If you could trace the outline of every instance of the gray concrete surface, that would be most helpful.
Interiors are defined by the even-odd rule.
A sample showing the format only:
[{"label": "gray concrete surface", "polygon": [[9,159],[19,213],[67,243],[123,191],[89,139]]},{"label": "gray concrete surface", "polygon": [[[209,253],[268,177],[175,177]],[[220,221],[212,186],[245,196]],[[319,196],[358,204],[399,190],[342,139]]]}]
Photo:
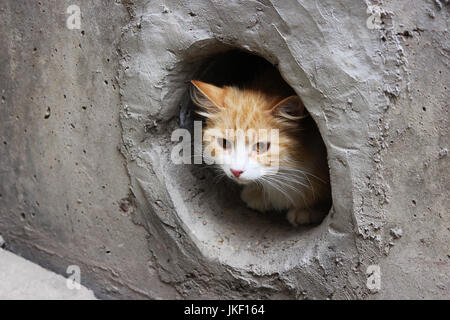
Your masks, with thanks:
[{"label": "gray concrete surface", "polygon": [[82,21],[80,30],[66,28],[67,8],[73,2],[56,1],[1,1],[0,6],[0,109],[0,218],[0,232],[8,243],[8,249],[61,274],[65,274],[68,265],[79,265],[84,275],[84,279],[100,297],[139,297],[144,298],[173,297],[175,290],[162,283],[152,267],[152,256],[147,247],[147,232],[134,219],[135,213],[129,188],[129,178],[124,166],[124,159],[118,150],[121,144],[121,130],[119,122],[119,89],[116,79],[118,65],[117,46],[123,25],[128,22],[128,13],[122,4],[108,1],[80,3]]},{"label": "gray concrete surface", "polygon": [[[9,249],[61,274],[72,264],[80,265],[87,286],[102,298],[234,298],[341,299],[450,298],[449,135],[449,6],[447,1],[285,1],[118,1],[80,2],[81,30],[68,30],[65,25],[67,1],[5,1],[0,4],[0,90],[2,96],[0,126],[0,229]],[[186,97],[187,81],[202,74],[206,59],[235,47],[261,56],[277,66],[285,79],[302,98],[317,123],[327,147],[332,184],[333,208],[319,227],[294,229],[278,221],[249,211],[236,199],[235,190],[227,191],[212,183],[212,174],[170,162],[171,132],[180,126],[179,116],[190,107]],[[381,288],[367,287],[368,266],[380,266]]]},{"label": "gray concrete surface", "polygon": [[92,291],[82,286],[78,288],[69,289],[67,285],[67,279],[60,275],[45,269],[40,266],[25,259],[0,248],[0,300],[89,300],[96,299]]}]

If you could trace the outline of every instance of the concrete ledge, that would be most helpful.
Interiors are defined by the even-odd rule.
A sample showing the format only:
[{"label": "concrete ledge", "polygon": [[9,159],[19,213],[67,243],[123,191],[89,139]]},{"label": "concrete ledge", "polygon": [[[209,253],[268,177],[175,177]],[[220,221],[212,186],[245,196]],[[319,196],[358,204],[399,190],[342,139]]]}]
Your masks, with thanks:
[{"label": "concrete ledge", "polygon": [[87,300],[96,299],[92,291],[82,286],[80,289],[69,289],[66,285],[67,279],[62,276],[45,269],[40,266],[10,252],[0,249],[0,299],[3,300],[31,300],[36,299],[49,300],[53,299],[64,300],[70,300],[74,299],[81,300]]}]

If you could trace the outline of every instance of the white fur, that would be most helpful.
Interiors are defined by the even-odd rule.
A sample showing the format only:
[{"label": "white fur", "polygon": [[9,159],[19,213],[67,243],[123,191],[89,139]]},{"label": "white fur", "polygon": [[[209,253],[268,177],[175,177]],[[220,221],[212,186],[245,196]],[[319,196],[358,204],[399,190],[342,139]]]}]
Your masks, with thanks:
[{"label": "white fur", "polygon": [[[302,200],[302,189],[309,186],[305,180],[305,174],[300,170],[296,170],[287,174],[278,174],[278,167],[268,167],[259,163],[250,156],[253,151],[253,144],[246,144],[244,140],[237,138],[229,150],[224,150],[219,156],[214,159],[215,163],[219,165],[227,177],[244,186],[241,195],[241,199],[252,209],[263,212],[273,210],[288,210],[287,219],[292,225],[307,224],[311,222],[311,213],[306,209],[299,209],[299,204]],[[235,177],[230,169],[242,171],[240,177]]]}]

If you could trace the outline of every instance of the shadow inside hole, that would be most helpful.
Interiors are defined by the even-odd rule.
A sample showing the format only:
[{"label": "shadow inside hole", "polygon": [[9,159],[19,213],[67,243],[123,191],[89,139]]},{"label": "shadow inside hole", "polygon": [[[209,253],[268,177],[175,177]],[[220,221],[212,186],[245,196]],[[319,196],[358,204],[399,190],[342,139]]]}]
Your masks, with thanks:
[{"label": "shadow inside hole", "polygon": [[[311,226],[291,227],[286,218],[286,212],[279,212],[275,211],[264,213],[254,211],[246,207],[245,203],[240,199],[241,186],[226,178],[218,178],[218,173],[220,169],[202,164],[186,165],[184,169],[189,171],[196,181],[192,188],[197,188],[199,194],[189,205],[193,211],[198,213],[199,219],[204,219],[204,223],[215,223],[214,229],[219,233],[230,234],[244,241],[261,241],[271,246],[270,241],[278,242],[283,241],[297,241],[301,238],[309,236],[317,226]],[[219,86],[231,85],[243,87],[266,68],[271,68],[275,77],[279,77],[280,82],[284,83],[283,89],[287,96],[296,94],[294,90],[282,79],[279,71],[266,60],[258,56],[238,50],[231,50],[204,59],[198,66],[197,72],[191,74],[192,78],[187,80],[199,80]],[[195,113],[197,107],[191,102],[188,87],[181,103],[179,123],[181,127],[188,129],[194,138],[194,121],[202,121],[205,128],[204,119]],[[192,163],[195,163],[195,149],[192,145],[193,155]],[[279,243],[273,250],[279,250],[283,245]],[[269,80],[268,85],[264,90],[271,90]],[[273,90],[280,91],[279,87]]]}]

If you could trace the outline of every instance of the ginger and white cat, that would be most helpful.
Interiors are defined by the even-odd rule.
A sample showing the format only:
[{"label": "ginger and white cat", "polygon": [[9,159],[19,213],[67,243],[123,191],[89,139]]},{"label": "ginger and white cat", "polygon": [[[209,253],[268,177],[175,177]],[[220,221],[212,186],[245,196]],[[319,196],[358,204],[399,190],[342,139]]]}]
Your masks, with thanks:
[{"label": "ginger and white cat", "polygon": [[275,92],[266,92],[256,85],[245,88],[229,86],[220,87],[200,81],[192,80],[191,100],[199,107],[198,113],[206,118],[206,126],[203,132],[203,145],[205,150],[209,150],[207,156],[219,166],[227,177],[244,186],[241,195],[242,200],[251,208],[260,211],[287,210],[287,219],[293,226],[321,222],[330,205],[330,189],[326,150],[314,122],[308,115],[300,98],[296,95],[284,96]]}]

